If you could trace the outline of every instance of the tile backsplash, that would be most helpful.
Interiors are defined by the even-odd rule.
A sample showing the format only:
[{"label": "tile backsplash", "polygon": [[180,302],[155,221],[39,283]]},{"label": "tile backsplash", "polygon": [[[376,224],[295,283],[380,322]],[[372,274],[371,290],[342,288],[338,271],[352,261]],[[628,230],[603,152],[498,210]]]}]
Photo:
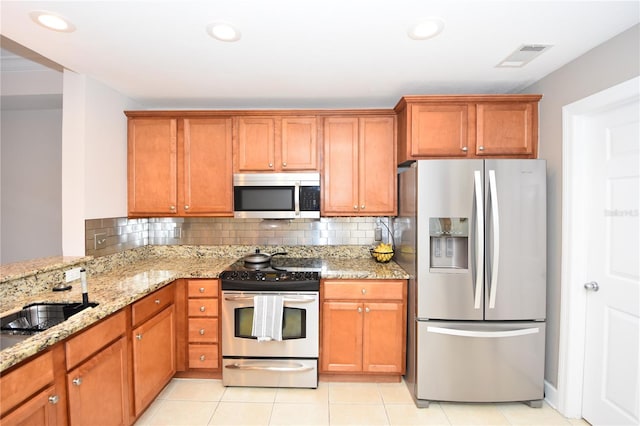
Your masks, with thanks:
[{"label": "tile backsplash", "polygon": [[361,217],[279,220],[244,219],[224,218],[152,218],[132,219],[120,218],[91,219],[85,221],[85,255],[97,257],[108,255],[147,245],[318,245],[373,245],[375,241],[376,228],[382,228],[382,241],[389,241],[389,236],[381,222],[388,224],[388,217]]}]

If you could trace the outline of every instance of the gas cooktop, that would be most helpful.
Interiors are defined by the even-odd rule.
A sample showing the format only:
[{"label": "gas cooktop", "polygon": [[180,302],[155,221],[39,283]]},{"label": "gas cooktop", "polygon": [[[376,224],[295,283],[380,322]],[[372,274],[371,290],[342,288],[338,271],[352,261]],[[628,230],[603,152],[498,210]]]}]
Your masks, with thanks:
[{"label": "gas cooktop", "polygon": [[319,291],[320,272],[322,268],[322,260],[311,258],[299,258],[273,257],[270,262],[258,263],[248,263],[242,260],[237,261],[219,275],[222,282],[222,290],[298,291]]}]

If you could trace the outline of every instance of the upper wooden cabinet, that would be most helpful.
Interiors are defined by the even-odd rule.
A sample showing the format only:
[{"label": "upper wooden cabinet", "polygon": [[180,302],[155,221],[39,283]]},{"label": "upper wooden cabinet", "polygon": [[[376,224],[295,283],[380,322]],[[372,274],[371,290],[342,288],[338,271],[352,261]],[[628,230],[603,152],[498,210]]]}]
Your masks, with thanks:
[{"label": "upper wooden cabinet", "polygon": [[177,118],[129,118],[128,123],[128,208],[129,216],[156,214],[177,214]]},{"label": "upper wooden cabinet", "polygon": [[496,95],[452,96],[407,96],[402,98],[395,109],[398,115],[398,163],[402,164],[413,160],[429,158],[475,158],[479,157],[520,158],[535,158],[537,154],[538,132],[538,105],[541,95]]},{"label": "upper wooden cabinet", "polygon": [[319,167],[318,157],[317,116],[295,116],[269,117],[248,115],[234,117],[234,172],[309,171],[317,171]]},{"label": "upper wooden cabinet", "polygon": [[371,116],[332,116],[324,118],[323,135],[323,146],[324,160],[322,176],[322,215],[331,216],[366,216],[395,215],[397,211],[395,144],[395,117],[391,115],[373,115]]},{"label": "upper wooden cabinet", "polygon": [[134,113],[126,113],[129,117],[128,124],[128,215],[134,217],[154,215],[159,216],[232,216],[232,122],[230,117],[204,117],[188,118],[139,116]]}]

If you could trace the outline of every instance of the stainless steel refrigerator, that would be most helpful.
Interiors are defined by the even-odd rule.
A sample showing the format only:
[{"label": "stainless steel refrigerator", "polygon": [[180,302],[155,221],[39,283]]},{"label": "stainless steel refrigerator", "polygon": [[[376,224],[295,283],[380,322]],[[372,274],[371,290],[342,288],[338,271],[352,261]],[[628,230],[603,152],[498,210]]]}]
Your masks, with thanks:
[{"label": "stainless steel refrigerator", "polygon": [[546,165],[544,160],[420,160],[399,171],[399,213],[394,222],[397,260],[410,274],[408,313],[407,383],[417,405],[424,408],[432,401],[488,402],[521,401],[540,407],[543,397],[546,302]]}]

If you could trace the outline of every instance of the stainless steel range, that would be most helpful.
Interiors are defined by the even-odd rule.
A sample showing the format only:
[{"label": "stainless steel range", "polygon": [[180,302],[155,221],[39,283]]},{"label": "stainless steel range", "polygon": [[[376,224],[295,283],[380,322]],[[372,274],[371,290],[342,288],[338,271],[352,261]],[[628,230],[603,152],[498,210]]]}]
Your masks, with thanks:
[{"label": "stainless steel range", "polygon": [[[222,303],[222,323],[223,385],[230,386],[293,387],[316,388],[318,381],[319,327],[319,264],[317,260],[279,257],[264,262],[250,263],[241,260],[221,273]],[[274,338],[262,338],[256,331],[254,317],[263,314],[265,300],[279,302],[282,309],[267,313],[276,319],[278,336]]]}]

